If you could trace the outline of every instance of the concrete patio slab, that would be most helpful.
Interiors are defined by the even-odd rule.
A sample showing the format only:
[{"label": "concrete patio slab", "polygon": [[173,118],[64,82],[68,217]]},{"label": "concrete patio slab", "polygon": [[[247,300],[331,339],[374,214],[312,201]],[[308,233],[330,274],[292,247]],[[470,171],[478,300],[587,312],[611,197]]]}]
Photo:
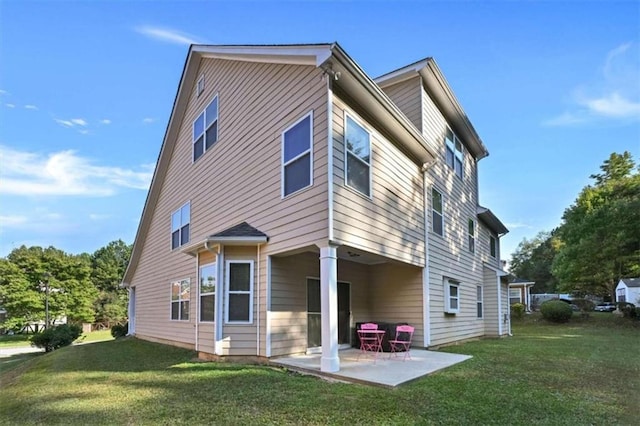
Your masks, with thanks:
[{"label": "concrete patio slab", "polygon": [[418,349],[410,349],[411,359],[402,360],[402,353],[397,357],[389,357],[389,353],[379,354],[375,362],[371,354],[361,355],[359,350],[355,349],[339,350],[340,366],[340,371],[333,373],[320,372],[320,354],[297,355],[270,360],[273,364],[285,367],[299,372],[351,382],[388,387],[392,388],[456,364],[471,358],[471,356]]}]

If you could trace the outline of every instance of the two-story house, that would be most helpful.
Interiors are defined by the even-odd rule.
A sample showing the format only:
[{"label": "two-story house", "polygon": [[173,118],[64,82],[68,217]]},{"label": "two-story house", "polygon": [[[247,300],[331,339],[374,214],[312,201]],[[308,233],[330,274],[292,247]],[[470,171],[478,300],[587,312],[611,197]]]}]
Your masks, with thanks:
[{"label": "two-story house", "polygon": [[144,339],[196,349],[201,355],[270,357],[320,350],[322,371],[339,371],[339,348],[350,343],[356,321],[406,322],[415,326],[414,346],[428,348],[484,336],[501,336],[509,333],[508,285],[500,266],[499,237],[508,231],[492,212],[478,204],[478,161],[489,154],[432,58],[426,59],[373,80],[337,44],[260,46],[192,46],[189,52],[123,283],[130,289],[130,333]]}]

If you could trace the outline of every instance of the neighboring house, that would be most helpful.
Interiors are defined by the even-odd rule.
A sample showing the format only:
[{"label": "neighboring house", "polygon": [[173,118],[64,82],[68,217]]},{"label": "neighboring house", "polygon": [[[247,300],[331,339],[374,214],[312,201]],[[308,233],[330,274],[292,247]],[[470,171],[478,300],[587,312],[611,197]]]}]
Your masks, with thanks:
[{"label": "neighboring house", "polygon": [[625,302],[634,304],[636,307],[640,307],[640,278],[622,278],[616,287],[616,302]]},{"label": "neighboring house", "polygon": [[516,278],[512,278],[509,282],[509,304],[512,305],[516,303],[520,303],[524,305],[527,312],[532,312],[532,305],[531,290],[535,283],[524,279]]},{"label": "neighboring house", "polygon": [[509,231],[491,211],[479,205],[477,162],[489,154],[431,57],[373,80],[336,44],[271,46],[192,46],[189,52],[123,284],[130,289],[130,332],[140,338],[195,349],[201,355],[275,357],[321,349],[321,371],[339,371],[338,349],[351,343],[357,321],[405,322],[415,326],[414,346],[428,348],[484,336],[504,336],[510,332],[508,282],[500,264],[499,237]]}]

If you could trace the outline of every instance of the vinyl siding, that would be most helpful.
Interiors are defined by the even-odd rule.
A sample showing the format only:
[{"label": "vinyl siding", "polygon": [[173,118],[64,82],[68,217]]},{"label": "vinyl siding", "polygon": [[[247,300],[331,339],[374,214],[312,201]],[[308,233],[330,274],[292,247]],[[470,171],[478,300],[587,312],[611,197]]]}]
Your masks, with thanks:
[{"label": "vinyl siding", "polygon": [[[153,213],[148,231],[144,238],[140,259],[130,283],[137,291],[136,330],[137,335],[194,345],[195,341],[197,262],[195,258],[170,248],[170,214],[187,201],[191,202],[190,234],[192,243],[244,221],[266,233],[270,242],[262,247],[264,256],[327,239],[327,153],[326,84],[315,67],[205,59],[201,63],[197,76],[205,75],[205,92],[200,95],[181,93],[190,98],[184,117],[174,121],[180,128],[173,152],[167,152],[170,162],[155,206],[147,206]],[[313,186],[281,200],[281,134],[284,129],[313,110]],[[218,142],[193,163],[192,158],[192,123],[216,94],[219,102]],[[189,321],[170,321],[170,281],[184,278],[191,279],[191,309]],[[224,333],[235,335],[229,347],[238,348],[238,353],[256,353],[256,328],[227,326]],[[210,330],[202,326],[199,343],[211,351]],[[260,268],[261,282],[265,284],[264,260]],[[266,294],[262,285],[261,301],[266,304]]]},{"label": "vinyl siding", "polygon": [[422,88],[421,77],[418,75],[409,79],[387,87],[382,89],[398,107],[410,120],[418,130],[422,131],[423,127],[422,100],[421,94]]},{"label": "vinyl siding", "polygon": [[[334,132],[334,238],[336,242],[407,263],[420,266],[424,265],[424,245],[423,240],[424,230],[422,176],[419,167],[357,114],[345,102],[336,96],[334,100],[333,126]],[[371,199],[345,184],[345,152],[344,148],[345,112],[349,114],[370,132],[371,150]]]},{"label": "vinyl siding", "polygon": [[483,288],[484,292],[485,318],[485,334],[488,336],[498,336],[499,332],[498,302],[497,276],[495,271],[488,268],[483,268]]},{"label": "vinyl siding", "polygon": [[[482,221],[478,221],[480,226],[478,227],[479,235],[476,241],[477,251],[481,258],[482,262],[486,263],[496,268],[501,269],[502,266],[500,262],[500,252],[499,247],[500,245],[498,236],[484,225]],[[497,247],[496,248],[496,257],[492,257],[490,254],[490,236],[493,236],[496,240]]]}]

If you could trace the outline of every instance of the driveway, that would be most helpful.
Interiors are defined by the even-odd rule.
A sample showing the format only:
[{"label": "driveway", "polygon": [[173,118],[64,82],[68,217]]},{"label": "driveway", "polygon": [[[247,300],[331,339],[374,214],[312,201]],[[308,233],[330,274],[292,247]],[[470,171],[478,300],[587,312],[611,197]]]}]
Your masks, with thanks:
[{"label": "driveway", "polygon": [[23,347],[18,347],[0,348],[0,358],[4,358],[22,354],[40,352],[44,352],[44,349],[35,347],[27,346],[21,346]]}]

